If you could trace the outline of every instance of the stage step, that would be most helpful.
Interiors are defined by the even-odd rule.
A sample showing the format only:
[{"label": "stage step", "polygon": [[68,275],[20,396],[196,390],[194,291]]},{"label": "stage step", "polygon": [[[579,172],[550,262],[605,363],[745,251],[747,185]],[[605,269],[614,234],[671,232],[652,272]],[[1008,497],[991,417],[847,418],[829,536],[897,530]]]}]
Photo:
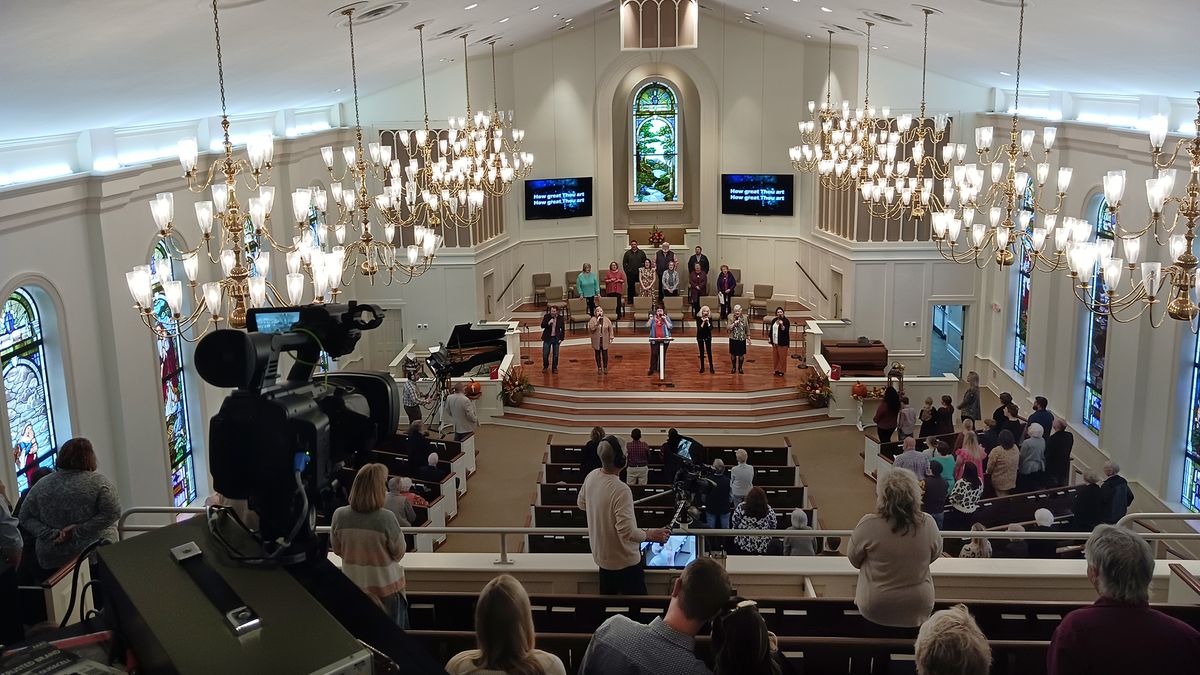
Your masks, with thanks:
[{"label": "stage step", "polygon": [[504,415],[491,419],[493,424],[554,432],[585,434],[588,428],[601,424],[609,433],[625,433],[634,428],[640,428],[645,433],[663,434],[671,427],[708,435],[771,435],[839,425],[842,421],[822,413],[776,420],[752,421],[714,421],[703,417],[683,418],[678,419],[656,413],[639,418],[627,415],[622,418],[600,419],[590,416],[567,417],[563,416],[545,416],[534,411],[530,415],[521,408],[508,408]]}]

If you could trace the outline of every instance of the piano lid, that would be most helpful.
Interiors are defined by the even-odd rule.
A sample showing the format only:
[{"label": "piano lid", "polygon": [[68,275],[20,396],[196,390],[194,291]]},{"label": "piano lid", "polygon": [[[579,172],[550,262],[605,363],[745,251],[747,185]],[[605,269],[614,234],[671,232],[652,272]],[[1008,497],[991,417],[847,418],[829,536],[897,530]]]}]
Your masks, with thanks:
[{"label": "piano lid", "polygon": [[507,331],[507,327],[494,327],[485,325],[481,326],[477,324],[466,323],[454,326],[450,336],[446,342],[446,346],[451,349],[463,347],[475,346],[481,343],[503,341]]}]

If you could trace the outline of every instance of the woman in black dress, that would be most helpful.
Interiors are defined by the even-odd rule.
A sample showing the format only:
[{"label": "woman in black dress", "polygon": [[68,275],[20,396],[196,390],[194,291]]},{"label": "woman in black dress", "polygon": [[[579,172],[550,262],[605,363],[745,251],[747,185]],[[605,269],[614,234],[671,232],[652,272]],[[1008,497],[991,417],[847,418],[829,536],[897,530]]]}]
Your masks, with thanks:
[{"label": "woman in black dress", "polygon": [[707,305],[700,308],[696,318],[697,324],[696,338],[699,351],[699,372],[704,373],[705,358],[706,352],[708,360],[710,373],[715,373],[715,369],[713,364],[712,347],[712,331],[711,310]]}]

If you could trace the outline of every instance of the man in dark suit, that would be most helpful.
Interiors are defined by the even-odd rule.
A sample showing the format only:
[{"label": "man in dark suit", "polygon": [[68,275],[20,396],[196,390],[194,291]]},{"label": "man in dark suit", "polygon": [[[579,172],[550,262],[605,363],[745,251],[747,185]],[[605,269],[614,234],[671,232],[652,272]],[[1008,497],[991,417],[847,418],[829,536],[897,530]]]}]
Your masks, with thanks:
[{"label": "man in dark suit", "polygon": [[[1065,429],[1065,420],[1061,418],[1054,418],[1051,426],[1052,432],[1046,439],[1045,456],[1046,472],[1053,486],[1060,487],[1068,485],[1070,473],[1071,454],[1073,446],[1073,435]],[[1033,420],[1033,414],[1029,418]]]},{"label": "man in dark suit", "polygon": [[647,259],[646,253],[640,249],[636,240],[630,240],[630,247],[624,254],[622,260],[622,268],[626,278],[627,305],[631,307],[639,281],[639,272]]},{"label": "man in dark suit", "polygon": [[655,273],[658,284],[658,300],[661,305],[663,297],[662,280],[662,275],[667,269],[670,262],[676,260],[674,252],[670,249],[670,245],[664,240],[659,249],[655,255]]},{"label": "man in dark suit", "polygon": [[1106,477],[1101,487],[1103,521],[1108,524],[1115,524],[1126,515],[1128,509],[1134,498],[1132,491],[1124,477],[1119,475],[1120,466],[1112,461],[1104,463],[1103,470]]},{"label": "man in dark suit", "polygon": [[689,258],[687,269],[689,272],[695,269],[695,265],[699,264],[703,272],[707,275],[709,272],[710,267],[708,258],[703,254],[701,246],[695,246],[695,254]]}]

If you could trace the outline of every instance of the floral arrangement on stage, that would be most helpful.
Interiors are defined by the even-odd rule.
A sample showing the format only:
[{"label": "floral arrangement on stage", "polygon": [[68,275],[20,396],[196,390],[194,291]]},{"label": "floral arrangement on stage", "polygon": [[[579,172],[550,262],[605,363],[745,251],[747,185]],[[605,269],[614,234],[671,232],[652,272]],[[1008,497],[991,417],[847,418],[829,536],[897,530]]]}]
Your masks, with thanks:
[{"label": "floral arrangement on stage", "polygon": [[654,225],[651,230],[648,236],[648,240],[652,247],[659,247],[665,240],[665,233],[663,232]]},{"label": "floral arrangement on stage", "polygon": [[856,382],[851,389],[851,394],[853,399],[860,402],[864,400],[879,399],[883,398],[885,389],[882,387],[868,387],[860,382]]},{"label": "floral arrangement on stage", "polygon": [[520,406],[525,396],[534,390],[529,378],[522,367],[511,367],[504,375],[501,382],[501,390],[499,396],[503,404],[507,406]]},{"label": "floral arrangement on stage", "polygon": [[806,395],[811,403],[816,406],[824,406],[834,399],[833,391],[830,382],[829,378],[818,370],[814,369],[810,371],[807,379],[800,385],[800,390],[802,395]]}]

